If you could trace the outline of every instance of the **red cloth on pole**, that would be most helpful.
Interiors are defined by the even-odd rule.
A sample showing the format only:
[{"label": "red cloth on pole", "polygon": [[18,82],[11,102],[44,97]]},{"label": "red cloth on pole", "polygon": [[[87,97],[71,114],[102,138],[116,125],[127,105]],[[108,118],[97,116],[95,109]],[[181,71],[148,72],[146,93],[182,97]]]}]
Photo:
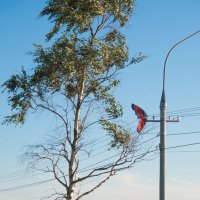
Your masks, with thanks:
[{"label": "red cloth on pole", "polygon": [[143,109],[138,106],[134,104],[132,104],[132,108],[135,112],[138,118],[140,119],[137,127],[137,132],[140,133],[143,129],[146,123],[147,118],[147,114],[146,113]]}]

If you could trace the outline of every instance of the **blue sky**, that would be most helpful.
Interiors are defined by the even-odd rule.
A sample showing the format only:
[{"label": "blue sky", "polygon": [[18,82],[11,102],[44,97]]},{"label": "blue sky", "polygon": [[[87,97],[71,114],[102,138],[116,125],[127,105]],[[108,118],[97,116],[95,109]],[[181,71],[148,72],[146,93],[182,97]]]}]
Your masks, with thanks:
[{"label": "blue sky", "polygon": [[[200,29],[200,1],[196,0],[175,0],[161,1],[157,0],[147,1],[141,1],[137,0],[137,5],[129,23],[124,31],[127,37],[127,40],[131,56],[141,52],[149,56],[146,60],[125,70],[120,76],[121,84],[116,91],[116,96],[124,106],[125,119],[130,120],[130,116],[136,118],[130,108],[132,101],[140,106],[150,115],[159,113],[159,103],[161,94],[162,78],[162,72],[164,60],[167,53],[174,44],[190,34]],[[13,73],[17,73],[21,66],[32,66],[32,58],[25,53],[33,49],[32,43],[44,43],[44,35],[49,31],[50,25],[44,18],[38,18],[38,14],[44,5],[44,1],[22,0],[14,1],[8,0],[6,1],[0,1],[0,68],[2,71],[0,78],[1,83],[10,77]],[[199,89],[200,81],[199,77],[200,71],[200,34],[178,46],[172,53],[167,64],[167,76],[166,83],[168,111],[183,109],[194,107],[200,107],[200,98]],[[132,169],[117,176],[105,186],[100,189],[97,193],[97,198],[95,193],[88,197],[88,200],[97,199],[125,199],[152,200],[158,198],[158,189],[159,159],[138,164]],[[48,121],[52,119],[46,115],[40,113],[31,118],[23,127],[5,126],[0,126],[0,134],[1,138],[0,143],[0,155],[1,159],[0,176],[20,170],[19,157],[23,151],[23,146],[27,144],[31,144],[42,140],[49,131]],[[167,153],[167,197],[172,199],[181,200],[191,199],[195,200],[199,199],[198,194],[198,189],[200,186],[200,174],[198,170],[200,165],[199,152],[187,153],[172,153]],[[0,199],[30,200],[36,199],[48,191],[48,185],[5,193],[0,193]],[[200,131],[200,117],[192,117],[180,118],[180,123],[168,124],[167,129],[167,133],[175,133],[196,131]],[[174,137],[167,137],[167,145],[172,146],[196,142],[200,142],[200,134]],[[1,93],[1,111],[0,116],[2,121],[4,115],[9,115],[10,109],[6,101],[6,95]],[[11,182],[3,183],[0,182],[0,189],[32,182],[31,178],[25,183],[23,179],[16,183]],[[199,146],[189,147],[180,150],[200,150],[200,145]],[[120,187],[120,192],[116,191]]]}]

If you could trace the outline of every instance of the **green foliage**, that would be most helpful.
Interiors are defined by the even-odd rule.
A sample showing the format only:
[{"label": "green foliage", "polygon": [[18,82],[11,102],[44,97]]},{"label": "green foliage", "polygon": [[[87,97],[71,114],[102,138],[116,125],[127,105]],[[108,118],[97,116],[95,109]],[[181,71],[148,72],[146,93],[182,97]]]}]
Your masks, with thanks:
[{"label": "green foliage", "polygon": [[141,51],[138,55],[138,56],[133,57],[130,62],[129,64],[136,64],[142,61],[148,57],[149,56],[143,55],[142,55]]},{"label": "green foliage", "polygon": [[12,115],[6,117],[5,123],[23,124],[29,111],[32,110],[36,111],[40,108],[45,109],[62,118],[63,113],[56,113],[55,108],[49,100],[52,99],[52,95],[57,96],[63,96],[66,102],[62,104],[64,110],[68,113],[68,101],[72,104],[73,109],[85,109],[89,102],[95,102],[103,111],[104,120],[100,123],[106,131],[112,133],[117,142],[124,145],[127,141],[127,137],[128,133],[116,124],[105,120],[105,114],[109,120],[114,120],[123,116],[122,106],[116,100],[111,91],[120,83],[116,76],[118,72],[130,64],[134,64],[142,61],[145,57],[141,55],[129,61],[128,54],[128,49],[124,35],[115,27],[123,27],[126,23],[130,14],[134,7],[134,0],[103,0],[78,0],[46,0],[47,5],[42,11],[39,16],[48,16],[49,21],[53,23],[52,29],[47,35],[47,40],[49,40],[57,33],[62,30],[50,47],[46,48],[41,45],[35,44],[35,51],[31,53],[33,57],[33,61],[36,65],[29,74],[22,68],[21,74],[14,75],[3,84],[4,90],[8,92],[9,96],[8,100],[13,112]]},{"label": "green foliage", "polygon": [[130,133],[121,126],[119,124],[102,119],[101,120],[100,122],[104,129],[105,130],[109,133],[110,133],[113,138],[111,145],[111,147],[118,147],[118,148],[123,145],[128,145],[130,141]]},{"label": "green foliage", "polygon": [[48,18],[54,25],[52,29],[48,35],[47,33],[47,39],[50,40],[62,27],[65,33],[73,32],[84,33],[88,31],[91,27],[91,23],[98,19],[105,20],[109,19],[110,24],[119,23],[122,28],[128,20],[128,17],[134,7],[134,0],[111,0],[113,1],[107,0],[86,0],[88,1],[82,0],[46,0],[47,5],[40,14],[40,16],[48,16]]},{"label": "green foliage", "polygon": [[21,74],[19,75],[14,75],[8,80],[3,84],[4,90],[5,91],[6,89],[8,93],[12,94],[13,95],[9,96],[8,101],[11,106],[12,110],[14,110],[18,111],[18,112],[10,116],[7,116],[4,122],[5,123],[11,123],[13,122],[17,124],[24,123],[27,110],[32,106],[30,100],[32,96],[30,89],[29,80],[29,78],[25,70],[22,67]]}]

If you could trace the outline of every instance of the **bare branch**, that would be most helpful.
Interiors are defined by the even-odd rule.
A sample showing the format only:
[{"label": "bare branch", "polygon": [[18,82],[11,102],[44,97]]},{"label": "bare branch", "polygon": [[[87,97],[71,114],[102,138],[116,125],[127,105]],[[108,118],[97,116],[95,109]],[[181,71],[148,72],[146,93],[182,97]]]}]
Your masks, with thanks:
[{"label": "bare branch", "polygon": [[111,172],[108,176],[97,185],[88,191],[82,194],[77,198],[75,199],[78,200],[87,195],[91,193],[95,190],[97,189],[108,180],[111,179],[109,178],[115,174],[112,173]]}]

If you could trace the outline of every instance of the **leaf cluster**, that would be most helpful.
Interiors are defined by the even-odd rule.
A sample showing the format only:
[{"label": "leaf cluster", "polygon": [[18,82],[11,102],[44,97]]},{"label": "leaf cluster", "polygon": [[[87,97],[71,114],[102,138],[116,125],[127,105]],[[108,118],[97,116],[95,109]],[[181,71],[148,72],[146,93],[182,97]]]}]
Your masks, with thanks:
[{"label": "leaf cluster", "polygon": [[55,24],[49,34],[47,34],[47,39],[49,40],[63,27],[65,34],[74,31],[80,33],[84,33],[88,31],[91,27],[91,22],[98,18],[110,18],[110,24],[118,22],[122,28],[128,20],[129,13],[130,14],[134,7],[134,0],[90,0],[84,1],[86,0],[47,0],[46,2],[47,6],[44,8],[40,14],[40,16],[48,16],[48,20]]},{"label": "leaf cluster", "polygon": [[121,146],[128,145],[130,142],[130,133],[126,130],[120,125],[116,123],[112,122],[111,122],[103,119],[102,118],[100,122],[104,129],[105,130],[109,133],[110,133],[113,138],[112,142],[111,147],[115,147],[119,148]]}]

